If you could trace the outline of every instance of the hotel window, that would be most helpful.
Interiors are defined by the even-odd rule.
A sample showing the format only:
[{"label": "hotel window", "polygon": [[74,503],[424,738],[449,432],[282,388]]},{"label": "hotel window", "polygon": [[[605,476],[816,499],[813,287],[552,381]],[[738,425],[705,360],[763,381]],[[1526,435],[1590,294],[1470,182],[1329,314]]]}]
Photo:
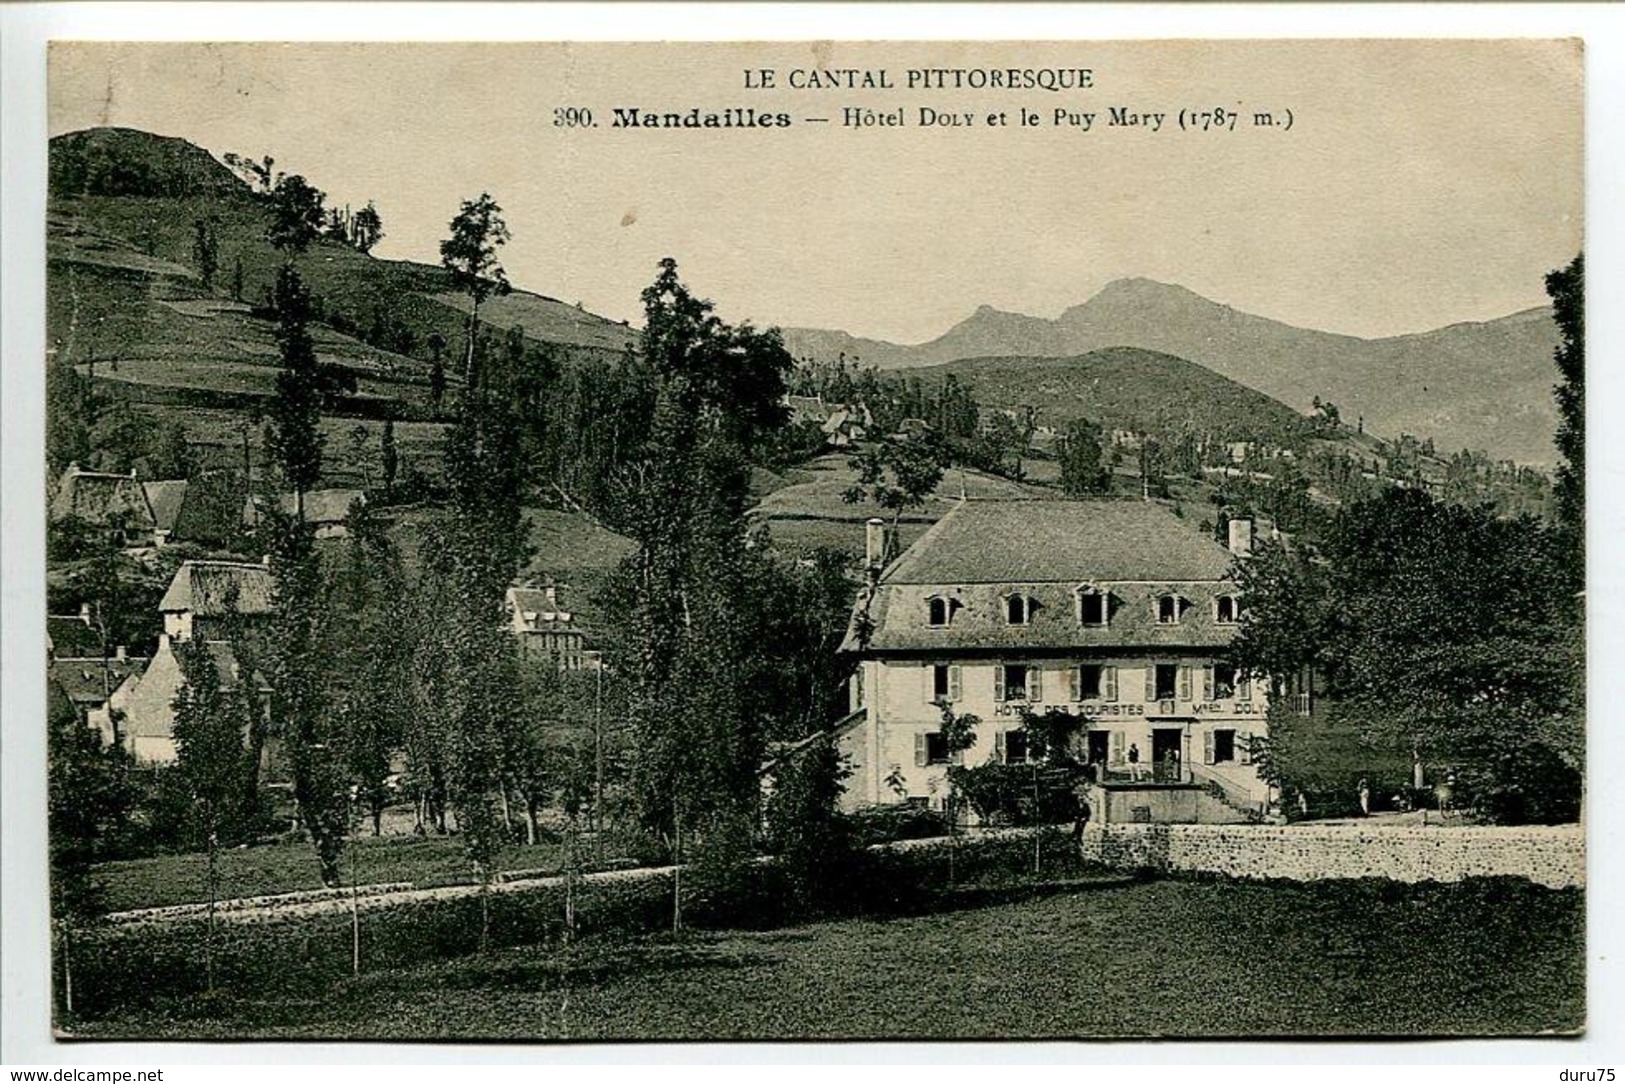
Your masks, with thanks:
[{"label": "hotel window", "polygon": [[1209,699],[1223,700],[1235,698],[1238,684],[1238,670],[1234,665],[1222,664],[1215,664],[1212,669],[1212,687]]},{"label": "hotel window", "polygon": [[930,690],[929,702],[934,703],[942,703],[958,701],[961,697],[961,670],[959,666],[951,664],[933,664],[930,668]]},{"label": "hotel window", "polygon": [[1104,672],[1106,668],[1100,665],[1087,664],[1076,667],[1076,686],[1073,698],[1076,701],[1101,699],[1104,691]]},{"label": "hotel window", "polygon": [[1236,761],[1236,731],[1230,729],[1216,730],[1211,733],[1212,747],[1211,763],[1227,763]]},{"label": "hotel window", "polygon": [[1033,599],[1021,594],[1006,596],[1005,603],[1007,622],[1011,625],[1026,625],[1030,623],[1033,609]]},{"label": "hotel window", "polygon": [[1041,697],[1041,672],[1038,667],[1021,664],[1007,664],[995,667],[995,700],[999,702],[1025,701],[1039,701]]},{"label": "hotel window", "polygon": [[950,756],[945,735],[939,731],[931,731],[918,736],[921,740],[925,765],[935,765],[946,764],[950,762]]},{"label": "hotel window", "polygon": [[1106,594],[1094,588],[1084,588],[1079,591],[1079,619],[1081,624],[1087,626],[1103,626],[1108,624],[1108,598]]},{"label": "hotel window", "polygon": [[928,599],[928,624],[932,627],[945,627],[949,625],[952,611],[949,599],[937,596]]},{"label": "hotel window", "polygon": [[1159,596],[1156,601],[1156,607],[1157,623],[1165,625],[1179,624],[1186,601],[1179,596],[1171,593]]},{"label": "hotel window", "polygon": [[1179,668],[1176,664],[1155,664],[1153,678],[1153,699],[1158,701],[1175,699],[1177,695]]},{"label": "hotel window", "polygon": [[1023,730],[1009,730],[998,734],[998,744],[1004,764],[1018,764],[1027,763],[1029,759],[1029,743],[1027,733]]},{"label": "hotel window", "polygon": [[1235,596],[1223,595],[1216,598],[1215,611],[1215,620],[1219,623],[1232,624],[1240,621],[1240,602]]}]

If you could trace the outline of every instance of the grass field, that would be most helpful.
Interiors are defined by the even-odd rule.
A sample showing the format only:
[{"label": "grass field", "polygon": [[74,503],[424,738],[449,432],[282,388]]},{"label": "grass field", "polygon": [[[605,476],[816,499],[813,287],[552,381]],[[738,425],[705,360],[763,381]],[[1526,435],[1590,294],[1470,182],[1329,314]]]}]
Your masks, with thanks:
[{"label": "grass field", "polygon": [[695,934],[557,949],[530,948],[359,977],[312,999],[196,999],[103,1019],[75,1031],[84,1037],[576,1040],[724,1040],[1128,1037],[1132,1036],[1475,1035],[1570,1031],[1584,1026],[1583,897],[1504,881],[1448,886],[1378,885],[1370,882],[1294,885],[1112,879],[950,901],[945,912],[891,919],[834,921],[770,932]]},{"label": "grass field", "polygon": [[[361,885],[400,882],[435,884],[473,882],[472,870],[459,839],[447,837],[386,836],[353,838],[346,853],[345,872]],[[207,901],[207,856],[198,852],[108,863],[97,869],[106,889],[106,904],[113,912]],[[220,899],[290,892],[323,888],[314,851],[307,842],[222,850],[218,857]],[[506,848],[499,865],[503,869],[562,869],[563,847],[543,843]]]}]

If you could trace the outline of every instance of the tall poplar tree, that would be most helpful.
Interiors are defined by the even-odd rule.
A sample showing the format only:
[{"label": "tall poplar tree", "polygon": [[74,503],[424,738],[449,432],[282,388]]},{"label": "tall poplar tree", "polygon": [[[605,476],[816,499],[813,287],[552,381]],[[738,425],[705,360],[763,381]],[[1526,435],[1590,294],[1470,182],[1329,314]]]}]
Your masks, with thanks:
[{"label": "tall poplar tree", "polygon": [[746,517],[749,454],[760,433],[783,422],[784,381],[792,363],[776,332],[729,326],[716,317],[712,303],[695,297],[679,279],[675,261],[666,259],[654,283],[643,294],[645,320],[640,361],[657,389],[648,438],[628,477],[625,521],[638,545],[622,568],[632,722],[637,746],[635,781],[643,821],[669,839],[680,858],[685,833],[727,829],[754,815],[764,738],[757,694],[742,663],[753,651],[747,585],[748,560]]}]

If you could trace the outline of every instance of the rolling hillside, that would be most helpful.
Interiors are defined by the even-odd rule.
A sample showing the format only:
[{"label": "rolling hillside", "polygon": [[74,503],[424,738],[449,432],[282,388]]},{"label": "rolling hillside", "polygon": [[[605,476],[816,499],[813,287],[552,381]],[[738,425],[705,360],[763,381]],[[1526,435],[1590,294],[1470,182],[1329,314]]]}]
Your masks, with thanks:
[{"label": "rolling hillside", "polygon": [[1058,428],[1082,416],[1107,428],[1169,432],[1184,428],[1218,435],[1225,440],[1264,440],[1285,444],[1290,436],[1306,434],[1305,419],[1284,404],[1192,362],[1152,351],[1117,346],[1072,357],[982,357],[959,360],[918,370],[925,378],[952,374],[988,408],[1013,408],[1028,404],[1040,407],[1040,423]]},{"label": "rolling hillside", "polygon": [[970,357],[995,356],[1057,357],[1079,355],[1114,346],[1130,346],[1184,358],[1302,411],[1318,396],[1338,404],[1349,421],[1363,415],[1367,428],[1392,438],[1404,433],[1433,438],[1442,450],[1474,448],[1536,466],[1555,462],[1552,352],[1558,337],[1546,308],[1536,308],[1487,322],[1457,324],[1424,333],[1370,340],[1301,328],[1235,310],[1182,288],[1135,278],[1110,283],[1095,296],[1052,321],[983,307],[935,340],[914,347],[856,338],[841,332],[789,328],[785,339],[796,356],[831,359],[841,353],[884,369],[923,367]]},{"label": "rolling hillside", "polygon": [[[264,240],[268,209],[232,171],[190,142],[122,129],[94,129],[56,137],[50,144],[51,189],[47,225],[49,341],[55,357],[138,402],[235,409],[270,394],[277,360],[272,331],[262,307],[283,257]],[[364,417],[424,417],[433,333],[458,343],[468,306],[438,266],[375,259],[341,243],[321,239],[295,262],[318,300],[324,325],[316,330],[323,360],[353,371],[361,386],[339,412]],[[634,334],[629,328],[552,298],[518,290],[490,304],[486,317],[495,328],[522,326],[527,339],[553,345],[565,356],[619,357]],[[198,223],[207,223],[217,241],[219,268],[206,288],[194,249]]]}]

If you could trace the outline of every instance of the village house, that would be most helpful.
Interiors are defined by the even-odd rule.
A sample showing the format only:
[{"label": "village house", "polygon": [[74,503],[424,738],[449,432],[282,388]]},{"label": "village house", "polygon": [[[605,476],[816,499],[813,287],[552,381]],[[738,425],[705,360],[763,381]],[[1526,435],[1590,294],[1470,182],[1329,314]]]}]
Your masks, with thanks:
[{"label": "village house", "polygon": [[155,480],[141,483],[153,518],[153,543],[158,546],[163,546],[173,539],[188,486],[187,480]]},{"label": "village house", "polygon": [[81,722],[97,731],[104,746],[123,742],[123,729],[118,722],[121,713],[127,711],[128,700],[148,664],[146,659],[130,657],[122,646],[111,657],[91,656],[74,657],[56,654],[53,642],[47,646],[52,649],[48,665],[48,680],[56,684],[72,705]]},{"label": "village house", "polygon": [[[848,806],[905,801],[942,807],[949,764],[1027,763],[1030,751],[1021,716],[1057,709],[1082,719],[1071,752],[1104,787],[1122,789],[1127,797],[1102,796],[1121,819],[1239,819],[1263,807],[1269,792],[1251,762],[1251,738],[1265,734],[1266,690],[1225,658],[1244,605],[1232,579],[1233,561],[1251,551],[1251,520],[1231,520],[1229,549],[1158,505],[1139,502],[963,501],[888,567],[877,567],[885,550],[882,521],[869,521],[870,585],[860,598],[842,650],[856,657],[849,717],[836,726],[839,746],[853,768],[845,801]],[[949,751],[941,730],[943,708],[977,717],[975,745],[959,755]]]},{"label": "village house", "polygon": [[530,660],[551,658],[561,670],[592,669],[598,665],[599,653],[588,650],[585,632],[576,622],[574,612],[560,608],[556,585],[549,584],[541,587],[527,585],[508,588],[505,600],[510,630],[519,640],[522,657]]},{"label": "village house", "polygon": [[186,681],[174,645],[195,641],[202,642],[216,666],[223,692],[230,692],[251,679],[262,693],[267,688],[260,673],[243,674],[238,649],[227,637],[233,634],[252,634],[272,611],[272,578],[267,565],[217,561],[187,561],[178,569],[159,606],[164,621],[157,652],[122,702],[125,719],[123,740],[134,761],[143,765],[171,764],[177,757],[174,739],[174,700]]},{"label": "village house", "polygon": [[[365,492],[354,489],[324,489],[308,491],[304,496],[304,519],[313,529],[317,539],[344,538],[348,533],[347,521],[352,507],[357,501],[365,503]],[[264,514],[265,498],[250,495],[244,502],[242,517],[243,526],[249,530],[255,530]],[[296,512],[297,503],[296,494],[281,494],[277,499],[277,507],[284,516],[291,516]]]},{"label": "village house", "polygon": [[78,463],[71,463],[61,476],[49,507],[50,521],[57,522],[73,519],[102,534],[116,546],[136,546],[152,542],[155,522],[146,492],[133,473],[125,474],[82,470]]}]

